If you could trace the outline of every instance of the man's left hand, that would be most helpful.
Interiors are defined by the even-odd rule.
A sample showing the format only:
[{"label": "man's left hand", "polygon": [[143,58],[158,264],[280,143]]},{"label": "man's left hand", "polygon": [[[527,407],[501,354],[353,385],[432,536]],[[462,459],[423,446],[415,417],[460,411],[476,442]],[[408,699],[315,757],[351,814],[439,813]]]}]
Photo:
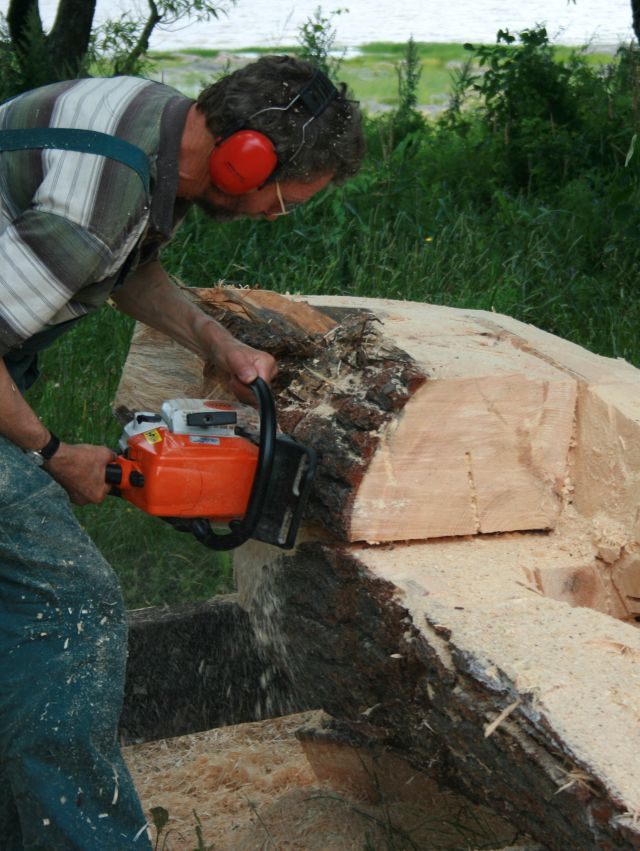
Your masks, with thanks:
[{"label": "man's left hand", "polygon": [[218,375],[241,401],[251,404],[255,404],[255,397],[247,385],[259,377],[269,383],[274,379],[277,373],[277,365],[275,360],[269,353],[251,347],[237,340],[229,335],[223,345],[218,346],[214,355],[209,363]]},{"label": "man's left hand", "polygon": [[123,312],[167,335],[204,359],[240,400],[253,404],[255,400],[248,386],[255,378],[262,377],[268,384],[277,374],[276,361],[271,355],[242,343],[220,324],[205,313],[177,287],[157,260],[131,272],[123,286],[113,296],[113,300]]}]

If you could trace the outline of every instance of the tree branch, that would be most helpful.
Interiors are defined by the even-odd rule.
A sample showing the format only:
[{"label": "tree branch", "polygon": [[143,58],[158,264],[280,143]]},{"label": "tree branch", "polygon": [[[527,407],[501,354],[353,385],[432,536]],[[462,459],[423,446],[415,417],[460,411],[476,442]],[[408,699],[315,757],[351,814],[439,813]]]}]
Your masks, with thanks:
[{"label": "tree branch", "polygon": [[149,10],[149,15],[136,43],[128,54],[116,63],[115,73],[124,75],[131,72],[136,66],[139,59],[148,51],[150,38],[154,28],[160,21],[162,17],[154,0],[148,0]]}]

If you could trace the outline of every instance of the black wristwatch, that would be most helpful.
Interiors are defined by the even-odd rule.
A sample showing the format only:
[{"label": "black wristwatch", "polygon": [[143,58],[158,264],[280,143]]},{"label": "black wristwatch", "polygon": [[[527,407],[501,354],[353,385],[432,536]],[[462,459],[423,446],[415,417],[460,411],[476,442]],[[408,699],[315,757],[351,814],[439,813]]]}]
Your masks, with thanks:
[{"label": "black wristwatch", "polygon": [[58,449],[60,445],[60,439],[50,431],[50,439],[42,449],[38,450],[24,450],[26,455],[38,466],[42,466],[43,464],[51,459]]}]

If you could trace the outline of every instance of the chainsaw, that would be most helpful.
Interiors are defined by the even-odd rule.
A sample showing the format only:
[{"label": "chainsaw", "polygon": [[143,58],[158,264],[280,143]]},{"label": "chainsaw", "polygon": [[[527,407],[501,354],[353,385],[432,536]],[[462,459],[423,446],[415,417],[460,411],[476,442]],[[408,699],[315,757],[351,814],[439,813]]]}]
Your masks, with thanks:
[{"label": "chainsaw", "polygon": [[125,427],[119,446],[121,452],[116,461],[107,466],[106,479],[115,494],[123,497],[142,510],[169,522],[178,530],[191,533],[203,544],[215,550],[231,550],[252,538],[290,550],[294,545],[317,465],[316,452],[292,438],[277,432],[275,405],[268,385],[259,377],[250,385],[257,399],[260,417],[259,438],[239,424],[239,414],[248,410],[247,406],[223,401],[175,399],[164,402],[159,413],[137,412]]}]

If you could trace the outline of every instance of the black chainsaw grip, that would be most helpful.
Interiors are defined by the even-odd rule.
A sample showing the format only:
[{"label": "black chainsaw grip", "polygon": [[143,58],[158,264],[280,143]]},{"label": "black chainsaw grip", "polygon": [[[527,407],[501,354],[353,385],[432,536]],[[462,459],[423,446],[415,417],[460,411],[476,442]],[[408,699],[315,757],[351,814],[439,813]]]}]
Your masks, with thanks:
[{"label": "black chainsaw grip", "polygon": [[192,527],[193,535],[202,543],[214,550],[223,551],[233,549],[246,542],[252,535],[261,516],[271,476],[275,454],[276,438],[276,417],[275,406],[271,392],[267,383],[258,377],[250,385],[258,401],[260,421],[259,451],[256,471],[247,510],[243,519],[239,521],[231,521],[229,525],[231,532],[221,534],[215,533],[206,519],[193,520]]},{"label": "black chainsaw grip", "polygon": [[118,487],[122,481],[122,469],[120,465],[115,463],[107,464],[105,478],[105,482]]}]

